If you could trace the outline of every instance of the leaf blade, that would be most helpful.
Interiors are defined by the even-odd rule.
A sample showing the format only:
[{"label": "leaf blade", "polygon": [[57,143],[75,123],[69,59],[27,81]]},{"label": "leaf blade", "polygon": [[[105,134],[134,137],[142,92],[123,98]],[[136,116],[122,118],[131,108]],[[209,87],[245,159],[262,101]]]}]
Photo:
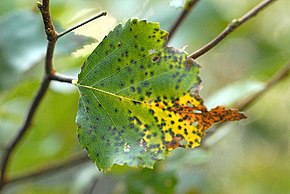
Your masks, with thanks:
[{"label": "leaf blade", "polygon": [[[210,126],[193,125],[194,121],[203,123],[202,116],[198,115],[191,110],[195,109],[208,114],[206,118],[215,115],[203,106],[203,101],[198,95],[201,80],[198,75],[199,71],[199,66],[195,61],[187,59],[187,55],[183,50],[179,50],[166,46],[168,33],[160,29],[158,24],[134,19],[128,21],[124,26],[119,25],[102,41],[85,62],[79,75],[77,85],[81,96],[77,118],[79,138],[81,145],[88,150],[90,156],[100,169],[107,170],[114,164],[153,168],[155,161],[164,159],[172,149],[179,147],[195,147],[199,145],[205,130]],[[219,120],[209,120],[211,124]]]}]

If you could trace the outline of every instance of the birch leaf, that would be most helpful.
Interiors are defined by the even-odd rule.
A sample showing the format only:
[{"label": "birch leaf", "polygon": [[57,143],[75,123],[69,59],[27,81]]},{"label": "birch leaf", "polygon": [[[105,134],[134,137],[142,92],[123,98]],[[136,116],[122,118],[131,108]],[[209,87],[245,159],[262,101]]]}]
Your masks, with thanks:
[{"label": "birch leaf", "polygon": [[153,168],[155,161],[164,159],[172,150],[178,147],[193,148],[200,145],[201,139],[205,132],[213,123],[220,122],[238,120],[246,117],[236,110],[226,109],[221,106],[208,111],[198,93],[201,81],[199,77],[199,66],[195,61],[188,59],[185,51],[166,46],[168,32],[160,29],[159,24],[131,19],[124,26],[120,24],[112,31],[104,39],[92,53],[85,62],[78,77],[77,85],[80,95],[79,106],[77,116],[78,133],[80,144],[86,149],[92,161],[102,170],[108,170],[115,164]]}]

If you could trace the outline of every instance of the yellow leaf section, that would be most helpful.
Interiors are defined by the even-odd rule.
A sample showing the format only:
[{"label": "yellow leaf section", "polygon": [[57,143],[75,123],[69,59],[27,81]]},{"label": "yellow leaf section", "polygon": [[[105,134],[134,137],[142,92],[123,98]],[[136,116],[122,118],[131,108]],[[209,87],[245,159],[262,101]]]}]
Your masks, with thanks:
[{"label": "yellow leaf section", "polygon": [[[203,104],[203,100],[196,94],[193,95],[187,94],[179,98],[172,100],[161,100],[148,103],[150,109],[153,114],[159,128],[162,132],[164,134],[161,149],[164,148],[170,151],[178,147],[186,147],[193,148],[199,146],[201,142],[201,138],[205,135],[205,131],[213,124],[217,122],[221,122],[230,121],[240,120],[246,118],[246,116],[236,110],[232,109],[226,109],[223,107],[219,106],[209,111],[207,109]],[[146,142],[149,142],[149,139],[144,138]]]}]

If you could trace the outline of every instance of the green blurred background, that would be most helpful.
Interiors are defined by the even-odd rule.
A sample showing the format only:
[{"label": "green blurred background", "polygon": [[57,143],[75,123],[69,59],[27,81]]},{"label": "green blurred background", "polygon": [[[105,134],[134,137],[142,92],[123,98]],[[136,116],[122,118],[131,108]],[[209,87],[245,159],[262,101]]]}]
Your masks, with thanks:
[{"label": "green blurred background", "polygon": [[[288,77],[259,99],[255,104],[245,111],[249,119],[225,125],[203,141],[204,145],[194,150],[176,149],[168,159],[157,163],[154,170],[115,166],[111,173],[103,174],[89,161],[70,169],[39,178],[35,178],[5,187],[4,193],[88,193],[94,184],[93,193],[247,193],[259,194],[272,193],[290,193],[290,86]],[[212,107],[221,104],[231,107],[251,94],[262,89],[267,81],[284,65],[290,61],[290,0],[279,0],[256,17],[242,26],[216,47],[198,59],[202,67],[201,74],[203,85],[202,95],[208,107]],[[43,66],[46,43],[41,16],[37,9],[35,0],[1,0],[0,13],[0,152],[2,157],[4,146],[13,138],[22,122],[34,94],[40,83],[43,72]],[[59,40],[54,60],[56,69],[61,73],[76,76],[84,60],[92,50],[115,25],[132,17],[160,22],[161,28],[168,30],[183,8],[173,6],[173,2],[178,3],[183,1],[157,0],[121,0],[79,0],[61,1],[51,0],[51,12],[58,31],[72,26],[104,10],[108,11],[109,15],[76,30],[76,34],[71,34]],[[67,84],[59,83],[52,83],[50,90],[41,104],[29,133],[17,148],[11,160],[8,176],[18,176],[82,152],[77,140],[75,118],[78,100],[76,88]],[[191,53],[205,44],[225,28],[229,21],[240,16],[257,4],[259,0],[201,0],[178,30],[169,45],[179,48],[187,46],[186,51]]]}]

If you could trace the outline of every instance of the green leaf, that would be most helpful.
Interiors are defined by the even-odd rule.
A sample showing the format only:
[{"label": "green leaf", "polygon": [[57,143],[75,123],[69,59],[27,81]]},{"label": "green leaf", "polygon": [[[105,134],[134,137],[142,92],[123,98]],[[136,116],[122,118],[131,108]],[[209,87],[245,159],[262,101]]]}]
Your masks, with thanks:
[{"label": "green leaf", "polygon": [[101,170],[109,170],[113,164],[148,167],[152,168],[156,160],[163,160],[173,148],[186,147],[192,148],[200,145],[201,138],[208,127],[215,122],[231,120],[238,120],[245,117],[236,111],[226,110],[222,107],[218,107],[211,111],[207,110],[198,94],[200,79],[198,75],[200,66],[192,60],[188,59],[186,54],[183,50],[179,50],[166,46],[167,40],[167,32],[159,29],[159,24],[131,19],[124,26],[119,25],[102,41],[85,62],[79,75],[77,83],[80,95],[79,107],[77,116],[78,132],[80,144],[88,150],[90,157]]}]

